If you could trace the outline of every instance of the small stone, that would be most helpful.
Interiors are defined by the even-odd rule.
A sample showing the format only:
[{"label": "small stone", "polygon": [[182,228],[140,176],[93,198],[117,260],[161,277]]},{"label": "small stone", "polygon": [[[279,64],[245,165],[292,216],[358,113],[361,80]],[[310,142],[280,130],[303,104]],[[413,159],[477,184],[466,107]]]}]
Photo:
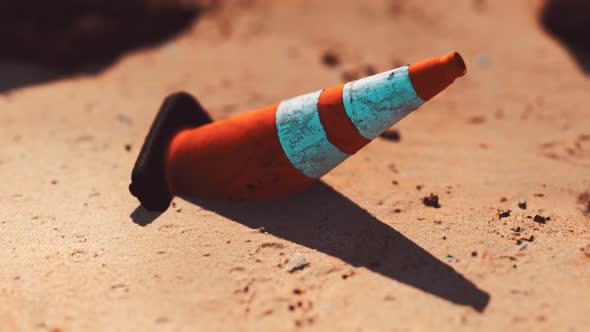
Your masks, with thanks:
[{"label": "small stone", "polygon": [[448,263],[459,262],[459,259],[458,259],[451,255],[447,255],[446,259]]},{"label": "small stone", "polygon": [[430,196],[423,197],[423,205],[431,207],[439,209],[441,206],[439,202],[439,196],[432,193],[431,192]]},{"label": "small stone", "polygon": [[505,211],[500,211],[498,212],[498,216],[500,220],[504,218],[506,218],[510,216],[511,210],[507,210]]},{"label": "small stone", "polygon": [[306,261],[304,255],[299,252],[295,252],[290,258],[286,268],[287,272],[292,273],[298,270],[302,270],[310,264]]},{"label": "small stone", "polygon": [[521,199],[518,204],[518,207],[521,209],[526,210],[527,206],[527,204],[526,200],[522,199]]},{"label": "small stone", "polygon": [[535,215],[533,219],[533,221],[541,224],[545,224],[546,222],[546,221],[550,220],[550,217],[544,217],[540,215]]},{"label": "small stone", "polygon": [[517,245],[522,245],[522,243],[527,242],[533,242],[534,240],[534,235],[532,235],[528,238],[524,238],[524,237],[519,239],[518,241],[517,239]]},{"label": "small stone", "polygon": [[401,140],[401,136],[399,131],[396,129],[392,127],[387,129],[380,134],[380,137],[391,141],[398,142]]},{"label": "small stone", "polygon": [[337,54],[331,51],[326,51],[322,56],[322,60],[323,64],[329,67],[334,67],[339,65],[340,63],[340,59]]},{"label": "small stone", "polygon": [[472,257],[477,257],[477,251],[472,251],[471,254]]}]

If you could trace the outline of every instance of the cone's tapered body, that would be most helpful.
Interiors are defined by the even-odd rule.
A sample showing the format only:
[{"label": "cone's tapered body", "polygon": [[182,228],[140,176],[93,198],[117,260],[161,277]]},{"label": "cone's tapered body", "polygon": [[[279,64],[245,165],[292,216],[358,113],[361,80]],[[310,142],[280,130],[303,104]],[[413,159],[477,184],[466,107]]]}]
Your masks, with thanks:
[{"label": "cone's tapered body", "polygon": [[148,209],[165,211],[173,195],[212,199],[244,200],[277,198],[303,190],[387,129],[441,91],[466,72],[465,64],[457,52],[445,56],[434,58],[327,89],[292,98],[270,106],[217,122],[211,122],[198,103],[186,94],[178,94],[167,99],[154,123],[134,168],[130,190]]}]

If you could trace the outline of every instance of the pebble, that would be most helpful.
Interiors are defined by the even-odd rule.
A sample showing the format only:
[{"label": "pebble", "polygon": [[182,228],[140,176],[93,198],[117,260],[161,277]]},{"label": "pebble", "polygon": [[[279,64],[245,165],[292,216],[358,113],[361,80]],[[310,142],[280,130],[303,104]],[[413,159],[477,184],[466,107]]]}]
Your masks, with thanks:
[{"label": "pebble", "polygon": [[392,127],[387,129],[382,133],[380,134],[380,138],[381,137],[388,140],[398,142],[401,140],[401,136],[398,130]]},{"label": "pebble", "polygon": [[447,255],[446,260],[449,263],[455,263],[459,262],[459,259],[454,257],[455,256],[449,255]]},{"label": "pebble", "polygon": [[510,216],[511,210],[507,210],[505,211],[500,211],[498,214],[498,216],[500,220],[504,218],[506,218]]},{"label": "pebble", "polygon": [[439,196],[432,193],[431,192],[430,196],[423,197],[423,204],[430,207],[436,208],[440,208],[441,206],[439,202]]},{"label": "pebble", "polygon": [[545,224],[546,222],[546,221],[550,220],[550,217],[544,217],[540,215],[535,215],[533,219],[533,221],[541,224]]},{"label": "pebble", "polygon": [[309,262],[307,262],[305,257],[302,253],[298,252],[295,252],[291,257],[288,262],[286,268],[287,272],[292,273],[298,270],[302,270],[303,269],[309,265]]},{"label": "pebble", "polygon": [[518,207],[521,209],[526,210],[527,206],[527,204],[526,200],[522,199],[521,199],[518,204]]},{"label": "pebble", "polygon": [[323,64],[329,67],[334,67],[339,65],[340,64],[340,60],[339,56],[335,53],[331,51],[326,51],[322,56],[322,60]]}]

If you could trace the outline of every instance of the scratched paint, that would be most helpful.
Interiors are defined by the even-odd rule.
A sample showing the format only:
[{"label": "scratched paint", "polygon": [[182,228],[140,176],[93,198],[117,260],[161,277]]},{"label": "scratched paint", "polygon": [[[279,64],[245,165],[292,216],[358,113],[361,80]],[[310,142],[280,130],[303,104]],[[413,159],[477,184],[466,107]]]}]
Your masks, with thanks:
[{"label": "scratched paint", "polygon": [[423,104],[423,100],[417,96],[409,78],[408,70],[409,66],[405,66],[345,84],[343,92],[343,101],[347,115],[355,125],[362,136],[368,139],[373,139]]},{"label": "scratched paint", "polygon": [[285,153],[293,166],[306,176],[313,178],[319,178],[350,156],[340,150],[328,141],[325,131],[321,123],[317,105],[321,91],[317,91],[282,101],[278,107],[276,115],[276,125],[280,142]]}]

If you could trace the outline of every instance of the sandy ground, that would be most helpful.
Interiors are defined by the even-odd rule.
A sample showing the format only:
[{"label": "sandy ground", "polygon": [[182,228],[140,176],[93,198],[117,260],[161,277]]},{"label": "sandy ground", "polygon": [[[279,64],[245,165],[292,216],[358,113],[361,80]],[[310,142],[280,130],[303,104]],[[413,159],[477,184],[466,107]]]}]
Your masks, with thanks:
[{"label": "sandy ground", "polygon": [[[299,330],[390,331],[453,330],[584,331],[590,324],[590,221],[578,196],[590,189],[590,81],[559,43],[544,33],[537,23],[539,1],[301,1],[272,1],[242,2],[200,18],[187,32],[159,46],[129,54],[99,74],[27,86],[0,94],[0,171],[3,177],[0,193],[0,331],[132,331]],[[365,75],[368,66],[381,71],[456,49],[462,53],[470,70],[467,76],[397,125],[401,142],[378,139],[323,178],[323,182],[290,199],[269,203],[236,203],[190,202],[176,198],[173,207],[161,215],[148,214],[128,192],[131,168],[156,110],[165,95],[178,89],[194,93],[217,120],[293,96],[342,83],[342,76]],[[298,272],[285,271],[295,252],[303,255],[309,265]],[[327,50],[338,55],[341,64],[331,68],[320,61]],[[421,198],[432,193],[439,195],[441,208],[425,207]],[[537,215],[551,218],[543,224],[532,220]],[[517,207],[519,199],[527,200],[526,211]]]}]

